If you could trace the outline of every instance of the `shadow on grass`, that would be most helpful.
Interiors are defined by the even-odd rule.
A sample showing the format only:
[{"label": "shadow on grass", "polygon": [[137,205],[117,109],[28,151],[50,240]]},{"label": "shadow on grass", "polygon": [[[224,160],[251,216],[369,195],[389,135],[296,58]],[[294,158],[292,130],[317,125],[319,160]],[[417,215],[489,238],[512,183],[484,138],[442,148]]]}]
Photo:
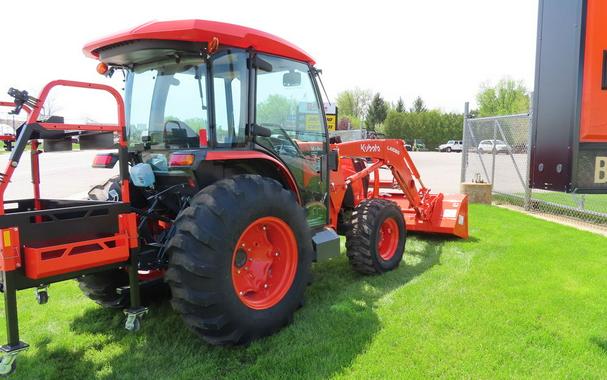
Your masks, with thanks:
[{"label": "shadow on grass", "polygon": [[595,345],[599,347],[603,352],[603,353],[607,354],[607,339],[602,337],[596,337],[596,336],[590,338],[590,342]]},{"label": "shadow on grass", "polygon": [[[47,349],[45,343],[30,360],[57,366],[51,373],[61,373],[63,378],[95,377],[100,378],[285,378],[325,378],[342,371],[350,366],[357,356],[366,350],[381,326],[375,310],[380,299],[440,263],[443,245],[451,239],[424,235],[423,240],[413,237],[414,245],[408,244],[406,254],[414,264],[406,265],[404,261],[398,269],[380,276],[363,276],[352,271],[343,255],[331,261],[317,264],[314,269],[314,281],[306,293],[306,306],[296,313],[293,324],[274,335],[243,347],[214,347],[206,344],[187,329],[166,301],[152,307],[149,316],[144,319],[142,330],[136,334],[130,334],[124,330],[122,313],[98,308],[88,310],[71,323],[71,329],[78,339],[91,337],[82,351],[94,351],[100,357],[92,363],[80,353],[69,352],[67,348]],[[96,344],[96,335],[104,344]],[[82,368],[87,368],[89,372],[83,375]],[[108,349],[108,344],[119,349]]]},{"label": "shadow on grass", "polygon": [[[18,357],[17,364],[17,371],[15,376],[20,375],[28,379],[59,379],[74,378],[85,379],[91,376],[90,369],[93,363],[85,358],[85,352],[74,350],[69,347],[55,347],[49,348],[52,342],[52,337],[48,335],[35,344],[36,354],[33,358],[26,355]],[[64,376],[67,372],[69,376]]]}]

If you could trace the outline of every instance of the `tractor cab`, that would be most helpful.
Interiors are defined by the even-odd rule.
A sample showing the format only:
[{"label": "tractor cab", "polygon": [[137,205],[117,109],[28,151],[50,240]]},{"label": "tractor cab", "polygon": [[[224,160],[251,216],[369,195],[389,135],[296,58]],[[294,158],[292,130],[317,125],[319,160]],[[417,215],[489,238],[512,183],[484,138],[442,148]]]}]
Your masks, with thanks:
[{"label": "tractor cab", "polygon": [[[306,209],[310,226],[319,227],[328,224],[328,173],[327,169],[328,139],[322,103],[315,79],[317,73],[312,60],[304,52],[277,38],[255,30],[239,27],[254,42],[254,37],[260,42],[242,47],[214,23],[202,21],[178,21],[187,24],[189,33],[208,33],[209,37],[198,42],[177,40],[185,35],[176,33],[171,23],[147,24],[133,31],[88,45],[84,51],[100,60],[100,72],[110,76],[121,69],[126,77],[125,93],[126,119],[129,150],[152,168],[156,182],[160,187],[173,185],[180,175],[186,177],[183,181],[196,184],[196,189],[216,181],[219,174],[215,169],[219,161],[236,171],[257,173],[261,170],[268,171],[287,188],[294,187]],[[257,161],[248,160],[251,151],[262,153]]]}]

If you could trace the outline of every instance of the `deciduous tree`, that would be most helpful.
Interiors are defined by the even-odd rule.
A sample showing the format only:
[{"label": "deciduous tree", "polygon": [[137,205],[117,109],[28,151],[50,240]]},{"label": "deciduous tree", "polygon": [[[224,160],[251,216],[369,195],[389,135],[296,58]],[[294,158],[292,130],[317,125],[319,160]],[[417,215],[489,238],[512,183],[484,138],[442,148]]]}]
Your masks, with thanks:
[{"label": "deciduous tree", "polygon": [[529,109],[529,93],[522,81],[518,81],[508,78],[504,78],[498,82],[494,87],[489,84],[483,84],[476,98],[479,109],[478,109],[480,117],[488,116],[526,113]]}]

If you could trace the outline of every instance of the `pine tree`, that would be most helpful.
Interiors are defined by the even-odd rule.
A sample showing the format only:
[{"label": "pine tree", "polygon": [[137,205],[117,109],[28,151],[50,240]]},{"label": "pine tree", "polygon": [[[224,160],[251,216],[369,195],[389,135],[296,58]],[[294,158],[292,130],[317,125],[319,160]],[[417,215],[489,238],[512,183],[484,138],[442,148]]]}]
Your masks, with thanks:
[{"label": "pine tree", "polygon": [[406,108],[403,100],[402,97],[399,97],[398,101],[395,108],[395,111],[399,113],[403,113],[406,112]]},{"label": "pine tree", "polygon": [[366,121],[367,129],[374,131],[377,124],[383,123],[387,116],[389,107],[385,100],[381,97],[379,93],[376,93],[373,98],[369,107]]}]

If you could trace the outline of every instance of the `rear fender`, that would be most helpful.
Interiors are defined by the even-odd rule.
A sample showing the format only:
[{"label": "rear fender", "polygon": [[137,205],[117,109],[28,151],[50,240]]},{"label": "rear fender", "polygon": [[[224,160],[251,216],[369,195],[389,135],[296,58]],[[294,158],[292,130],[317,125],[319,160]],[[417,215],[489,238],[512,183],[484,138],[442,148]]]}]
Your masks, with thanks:
[{"label": "rear fender", "polygon": [[[257,174],[275,179],[282,183],[285,188],[293,192],[299,204],[301,204],[301,199],[299,190],[296,182],[290,170],[279,160],[269,155],[262,152],[246,150],[246,151],[233,150],[231,151],[208,151],[204,162],[212,162],[229,168],[235,171],[235,174]],[[201,173],[203,177],[205,173]]]}]

